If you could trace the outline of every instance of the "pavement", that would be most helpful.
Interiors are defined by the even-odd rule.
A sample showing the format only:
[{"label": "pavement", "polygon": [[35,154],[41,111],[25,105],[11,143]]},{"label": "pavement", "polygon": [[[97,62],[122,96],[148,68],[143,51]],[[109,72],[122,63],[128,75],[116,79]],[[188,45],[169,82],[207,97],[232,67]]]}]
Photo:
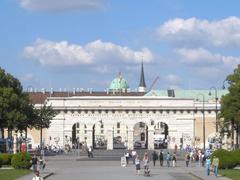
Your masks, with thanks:
[{"label": "pavement", "polygon": [[[120,159],[113,161],[104,161],[104,159],[98,160],[93,158],[89,161],[86,160],[86,157],[83,157],[71,155],[60,155],[62,156],[47,157],[46,160],[47,165],[45,171],[41,172],[41,176],[45,179],[54,180],[77,180],[82,179],[97,180],[101,179],[106,180],[120,180],[129,179],[133,180],[138,179],[143,179],[147,178],[143,176],[143,171],[141,168],[141,175],[135,175],[135,166],[131,163],[125,167],[121,167]],[[177,162],[177,167],[166,167],[166,162],[163,162],[165,166],[161,167],[159,165],[159,161],[157,161],[156,166],[153,166],[152,162],[150,162],[151,178],[153,180],[157,179],[172,180],[215,180],[216,178],[213,174],[207,176],[205,167],[200,167],[194,163],[190,163],[190,167],[185,167],[185,162],[181,160]],[[18,180],[31,180],[34,174],[32,173],[21,178]],[[219,180],[228,180],[228,178],[219,176],[217,178]],[[85,160],[81,161],[81,158]]]}]

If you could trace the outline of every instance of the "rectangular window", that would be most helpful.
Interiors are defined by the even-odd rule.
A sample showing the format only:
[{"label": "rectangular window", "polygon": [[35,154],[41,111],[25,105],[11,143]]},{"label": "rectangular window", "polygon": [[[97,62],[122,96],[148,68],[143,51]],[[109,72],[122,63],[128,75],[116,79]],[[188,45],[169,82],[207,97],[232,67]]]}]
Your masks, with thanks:
[{"label": "rectangular window", "polygon": [[120,123],[118,121],[117,126],[117,128],[120,128]]}]

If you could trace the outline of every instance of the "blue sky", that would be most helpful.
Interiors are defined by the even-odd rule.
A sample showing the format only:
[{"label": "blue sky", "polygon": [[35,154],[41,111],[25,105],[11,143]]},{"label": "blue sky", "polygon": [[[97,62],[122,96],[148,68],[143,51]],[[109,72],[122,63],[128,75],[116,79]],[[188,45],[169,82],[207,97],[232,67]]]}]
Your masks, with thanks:
[{"label": "blue sky", "polygon": [[57,91],[61,88],[71,90],[75,88],[92,88],[99,91],[105,90],[120,71],[132,90],[136,89],[139,83],[140,69],[140,64],[143,56],[146,83],[149,88],[156,76],[160,77],[154,88],[159,89],[177,88],[182,89],[208,89],[212,86],[220,88],[226,76],[232,72],[240,62],[240,14],[239,9],[240,1],[210,0],[193,1],[189,0],[133,0],[129,1],[105,0],[0,0],[0,66],[20,80],[24,88],[48,89],[52,88]]}]

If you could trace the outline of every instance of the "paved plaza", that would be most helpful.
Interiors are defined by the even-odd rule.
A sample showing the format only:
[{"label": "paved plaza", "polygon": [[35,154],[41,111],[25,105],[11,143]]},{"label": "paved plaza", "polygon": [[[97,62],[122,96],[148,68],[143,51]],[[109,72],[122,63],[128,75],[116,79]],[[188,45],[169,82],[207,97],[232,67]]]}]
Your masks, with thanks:
[{"label": "paved plaza", "polygon": [[[47,159],[47,167],[45,171],[42,175],[45,176],[51,172],[55,173],[46,179],[53,180],[77,180],[81,179],[96,180],[124,180],[129,179],[133,180],[138,179],[144,179],[148,178],[154,180],[160,179],[169,180],[187,180],[204,179],[208,180],[216,179],[213,175],[209,176],[206,175],[205,168],[199,167],[192,163],[187,169],[185,166],[184,161],[177,161],[177,167],[171,167],[169,168],[165,166],[160,168],[158,161],[156,166],[154,168],[151,162],[150,166],[151,172],[151,177],[147,177],[143,176],[143,170],[141,170],[141,175],[135,175],[135,166],[131,163],[126,167],[120,167],[120,161],[93,161],[95,160],[87,161],[82,161],[80,160],[76,161],[77,158],[74,156],[55,156]],[[21,180],[29,180],[34,175],[31,174],[20,179]],[[216,178],[221,180],[225,180],[228,178],[221,177]]]}]

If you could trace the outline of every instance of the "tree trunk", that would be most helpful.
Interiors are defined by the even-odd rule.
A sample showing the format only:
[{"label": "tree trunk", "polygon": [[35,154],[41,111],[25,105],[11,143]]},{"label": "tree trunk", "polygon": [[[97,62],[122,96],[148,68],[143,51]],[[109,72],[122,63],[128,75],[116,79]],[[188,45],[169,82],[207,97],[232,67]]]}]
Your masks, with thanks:
[{"label": "tree trunk", "polygon": [[0,138],[3,138],[4,140],[4,128],[1,128],[1,134]]},{"label": "tree trunk", "polygon": [[27,129],[26,127],[25,134],[25,141],[26,151],[28,149],[27,146]]},{"label": "tree trunk", "polygon": [[40,129],[40,148],[42,151],[42,126]]},{"label": "tree trunk", "polygon": [[236,147],[238,150],[239,146],[239,123],[237,123],[236,126]]}]

